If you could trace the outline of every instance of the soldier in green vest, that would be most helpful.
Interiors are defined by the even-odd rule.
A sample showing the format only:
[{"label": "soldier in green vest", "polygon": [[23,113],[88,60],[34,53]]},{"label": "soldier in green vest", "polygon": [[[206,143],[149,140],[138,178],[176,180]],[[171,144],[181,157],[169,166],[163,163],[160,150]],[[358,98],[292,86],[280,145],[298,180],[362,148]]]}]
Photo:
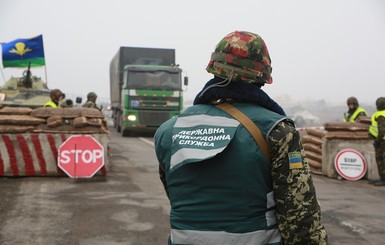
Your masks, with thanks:
[{"label": "soldier in green vest", "polygon": [[194,104],[178,116],[163,123],[155,133],[155,150],[159,165],[160,177],[171,205],[170,218],[171,233],[169,239],[169,245],[185,244],[194,245],[227,245],[266,244],[270,245],[289,244],[299,244],[314,245],[327,244],[327,233],[321,222],[321,213],[308,163],[293,121],[288,118],[282,108],[260,88],[266,84],[271,84],[273,80],[271,76],[271,60],[264,40],[258,34],[242,31],[236,31],[227,35],[218,43],[206,69],[215,77],[209,80],[194,100]]},{"label": "soldier in green vest", "polygon": [[367,113],[364,109],[360,107],[358,101],[356,97],[349,97],[347,100],[348,111],[344,113],[344,122],[353,122],[357,121],[360,117],[368,115],[367,114]]},{"label": "soldier in green vest", "polygon": [[375,151],[376,161],[380,178],[380,180],[372,183],[376,186],[385,186],[385,97],[381,97],[376,100],[377,111],[372,115],[371,120],[371,125],[369,129],[370,134],[374,140],[374,143],[373,143]]}]

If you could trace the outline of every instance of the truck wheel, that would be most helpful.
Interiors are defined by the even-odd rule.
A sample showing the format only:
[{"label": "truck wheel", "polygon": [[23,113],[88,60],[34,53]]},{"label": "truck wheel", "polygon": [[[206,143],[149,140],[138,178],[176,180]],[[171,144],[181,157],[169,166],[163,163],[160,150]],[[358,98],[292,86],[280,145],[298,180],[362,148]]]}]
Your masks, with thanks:
[{"label": "truck wheel", "polygon": [[114,114],[113,119],[113,126],[116,130],[117,126],[117,118]]},{"label": "truck wheel", "polygon": [[121,130],[121,133],[122,137],[126,137],[130,135],[129,131],[126,129],[125,130]]},{"label": "truck wheel", "polygon": [[121,132],[122,126],[122,117],[120,112],[117,118],[117,127],[116,125],[117,132]]}]

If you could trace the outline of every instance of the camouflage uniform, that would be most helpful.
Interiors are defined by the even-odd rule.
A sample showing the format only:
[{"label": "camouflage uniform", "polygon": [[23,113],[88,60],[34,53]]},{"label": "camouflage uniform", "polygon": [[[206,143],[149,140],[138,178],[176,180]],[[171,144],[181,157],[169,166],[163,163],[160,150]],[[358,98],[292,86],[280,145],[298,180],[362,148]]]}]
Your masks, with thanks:
[{"label": "camouflage uniform", "polygon": [[379,174],[381,181],[373,183],[376,185],[385,185],[385,97],[379,97],[376,102],[377,110],[372,116],[372,124],[369,131],[374,140],[374,144],[376,160],[377,165]]},{"label": "camouflage uniform", "polygon": [[82,106],[82,107],[93,108],[100,110],[96,104],[96,101],[97,97],[96,93],[92,92],[90,92],[90,94],[89,92],[87,96],[87,100]]},{"label": "camouflage uniform", "polygon": [[93,108],[99,109],[96,104],[95,102],[91,101],[86,101],[82,106],[82,107]]},{"label": "camouflage uniform", "polygon": [[[385,141],[383,140],[379,142],[379,143],[375,148],[376,161],[378,169],[378,172],[381,180],[385,180]],[[385,131],[385,118],[383,117],[379,117],[378,119],[379,131],[382,130],[382,134],[384,135]]]},{"label": "camouflage uniform", "polygon": [[367,113],[364,108],[359,107],[359,105],[358,101],[356,97],[350,97],[347,99],[347,103],[349,110],[344,115],[344,122],[353,122],[357,121],[360,117],[364,117],[368,114]]},{"label": "camouflage uniform", "polygon": [[[273,179],[273,188],[276,201],[276,215],[278,224],[284,244],[327,244],[327,236],[325,228],[321,223],[321,212],[320,207],[316,198],[316,194],[311,175],[308,163],[306,160],[305,153],[300,142],[300,137],[298,132],[292,125],[282,122],[272,131],[268,139],[272,161],[271,166],[271,172]],[[288,161],[288,152],[301,152],[302,158],[302,168],[290,169]]]}]

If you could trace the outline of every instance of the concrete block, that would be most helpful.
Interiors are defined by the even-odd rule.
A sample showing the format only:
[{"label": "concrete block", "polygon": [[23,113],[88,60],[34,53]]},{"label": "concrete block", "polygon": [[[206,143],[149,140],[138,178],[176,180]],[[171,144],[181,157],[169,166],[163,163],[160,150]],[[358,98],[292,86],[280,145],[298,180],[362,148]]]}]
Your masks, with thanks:
[{"label": "concrete block", "polygon": [[322,145],[322,174],[336,179],[339,175],[334,166],[335,156],[341,151],[345,149],[352,149],[357,151],[362,154],[366,161],[367,165],[367,172],[363,179],[375,180],[379,179],[378,171],[377,168],[372,140],[352,140],[330,139],[325,139]]},{"label": "concrete block", "polygon": [[367,179],[372,180],[380,180],[379,173],[378,174],[378,169],[375,157],[375,153],[374,150],[371,152],[365,152],[368,153],[363,156],[366,158],[368,164]]}]

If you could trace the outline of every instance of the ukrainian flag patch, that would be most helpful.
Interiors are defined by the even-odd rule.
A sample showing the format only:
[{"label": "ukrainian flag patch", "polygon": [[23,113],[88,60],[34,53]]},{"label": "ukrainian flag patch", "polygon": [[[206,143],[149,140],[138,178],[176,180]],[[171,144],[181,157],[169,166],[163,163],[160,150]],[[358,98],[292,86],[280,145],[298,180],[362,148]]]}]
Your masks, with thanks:
[{"label": "ukrainian flag patch", "polygon": [[291,169],[295,169],[302,168],[303,166],[302,161],[302,157],[300,152],[298,151],[294,152],[290,152],[288,153],[289,163],[289,168]]}]

